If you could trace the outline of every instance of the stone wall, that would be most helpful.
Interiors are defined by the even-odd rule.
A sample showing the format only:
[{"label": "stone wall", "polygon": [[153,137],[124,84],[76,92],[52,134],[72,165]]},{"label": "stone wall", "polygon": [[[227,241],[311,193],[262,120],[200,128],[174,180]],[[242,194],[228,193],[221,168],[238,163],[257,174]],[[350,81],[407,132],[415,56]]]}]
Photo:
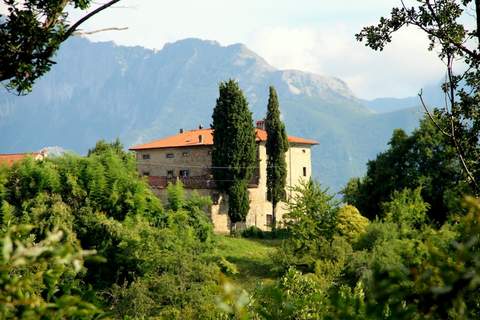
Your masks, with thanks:
[{"label": "stone wall", "polygon": [[180,176],[180,170],[189,170],[189,176],[202,176],[208,174],[211,166],[211,146],[196,146],[194,147],[170,148],[159,149],[141,150],[136,152],[137,168],[141,175],[160,176],[167,176],[169,171],[173,171],[173,176]]},{"label": "stone wall", "polygon": [[[150,175],[165,175],[166,170],[172,168],[176,170],[190,169],[192,173],[200,175],[200,167],[211,167],[211,156],[208,152],[212,147],[193,147],[191,148],[176,148],[146,151],[137,152],[137,159],[142,159],[142,154],[146,153],[150,154],[150,164],[146,161],[139,160],[138,166],[140,173],[144,170],[150,170]],[[255,226],[263,230],[269,230],[270,228],[267,224],[267,216],[271,215],[272,209],[271,203],[267,199],[266,174],[266,152],[265,143],[260,143],[258,152],[259,154],[259,183],[258,187],[249,189],[250,197],[250,211],[246,220],[246,227]],[[311,176],[311,147],[308,145],[292,145],[286,154],[287,166],[287,196],[293,196],[288,187],[298,184],[302,180],[308,180]],[[220,233],[229,233],[230,229],[230,223],[228,217],[228,200],[226,196],[215,190],[209,189],[197,189],[195,190],[199,195],[211,197],[215,203],[207,210],[214,226],[215,232]],[[286,211],[286,206],[284,202],[277,204],[277,221],[281,227],[282,222],[282,218]],[[153,189],[165,204],[166,198],[166,189]],[[167,153],[174,153],[175,158],[166,158]],[[155,164],[160,162],[169,164],[167,166],[159,166]],[[185,151],[190,152],[189,156],[182,156]],[[190,189],[185,189],[187,194],[194,191]]]}]

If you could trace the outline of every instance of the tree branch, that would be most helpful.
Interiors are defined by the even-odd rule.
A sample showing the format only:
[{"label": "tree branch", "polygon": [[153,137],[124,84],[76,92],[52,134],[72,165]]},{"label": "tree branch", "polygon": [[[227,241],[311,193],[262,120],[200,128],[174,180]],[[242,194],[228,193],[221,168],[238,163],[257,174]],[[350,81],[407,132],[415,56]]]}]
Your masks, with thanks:
[{"label": "tree branch", "polygon": [[423,91],[422,89],[418,95],[420,99],[422,105],[426,113],[437,128],[438,128],[441,133],[450,138],[451,138],[451,135],[442,128],[435,119],[429,110],[424,101],[423,96]]},{"label": "tree branch", "polygon": [[465,160],[464,154],[463,150],[457,140],[455,132],[455,117],[453,113],[454,108],[455,104],[455,88],[453,84],[454,83],[453,76],[453,59],[450,54],[448,57],[448,66],[447,70],[448,78],[450,93],[449,100],[450,98],[450,112],[449,112],[451,128],[451,134],[450,136],[453,142],[459,158],[461,162],[463,168],[475,190],[478,194],[479,187]]},{"label": "tree branch", "polygon": [[69,28],[66,32],[63,37],[63,41],[64,41],[75,32],[78,27],[83,23],[93,16],[102,11],[106,9],[116,3],[120,1],[121,0],[112,0],[101,6],[84,16],[71,26]]},{"label": "tree branch", "polygon": [[88,31],[81,31],[79,30],[74,32],[73,35],[88,35],[97,33],[101,32],[110,31],[121,31],[126,30],[129,28],[127,27],[112,27],[108,28],[105,28],[96,30]]}]

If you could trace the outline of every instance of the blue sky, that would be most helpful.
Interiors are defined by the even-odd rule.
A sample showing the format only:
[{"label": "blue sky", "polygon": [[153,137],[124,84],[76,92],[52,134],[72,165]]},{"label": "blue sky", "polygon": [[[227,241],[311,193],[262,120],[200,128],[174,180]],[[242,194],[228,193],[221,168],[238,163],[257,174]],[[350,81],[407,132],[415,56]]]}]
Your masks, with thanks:
[{"label": "blue sky", "polygon": [[381,15],[386,16],[392,7],[399,4],[399,0],[246,0],[239,1],[225,0],[180,0],[172,1],[150,0],[122,0],[116,7],[102,13],[83,26],[86,31],[110,27],[129,27],[126,31],[103,32],[90,37],[94,41],[112,40],[121,45],[139,45],[160,50],[165,43],[189,37],[194,37],[218,41],[223,45],[242,42],[274,66],[283,69],[295,69],[339,77],[347,82],[357,96],[364,98],[370,98],[390,96],[399,97],[415,95],[423,86],[439,81],[444,73],[443,65],[432,52],[428,52],[426,38],[418,31],[410,29],[396,35],[392,44],[383,53],[377,53],[356,42],[353,35],[364,26],[376,22]]}]

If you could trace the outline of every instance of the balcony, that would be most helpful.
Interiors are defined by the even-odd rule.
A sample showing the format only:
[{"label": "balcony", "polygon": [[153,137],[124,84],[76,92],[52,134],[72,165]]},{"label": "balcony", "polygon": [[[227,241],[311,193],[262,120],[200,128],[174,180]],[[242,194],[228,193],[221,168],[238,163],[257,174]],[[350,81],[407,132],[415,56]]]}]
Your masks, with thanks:
[{"label": "balcony", "polygon": [[[215,181],[212,176],[208,175],[209,176],[193,176],[189,177],[155,176],[148,176],[148,180],[149,184],[152,188],[159,189],[165,189],[169,183],[175,184],[177,181],[181,181],[186,189],[216,189]],[[259,175],[255,175],[250,181],[248,185],[249,188],[257,188],[259,184]]]}]

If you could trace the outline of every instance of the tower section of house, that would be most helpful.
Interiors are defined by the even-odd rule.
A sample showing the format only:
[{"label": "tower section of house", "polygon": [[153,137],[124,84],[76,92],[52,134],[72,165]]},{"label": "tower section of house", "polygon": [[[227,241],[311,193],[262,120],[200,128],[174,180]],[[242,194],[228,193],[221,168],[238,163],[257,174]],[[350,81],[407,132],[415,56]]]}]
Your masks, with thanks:
[{"label": "tower section of house", "polygon": [[[212,165],[213,129],[198,129],[186,131],[181,130],[178,134],[129,148],[136,153],[137,167],[140,175],[147,177],[149,183],[154,192],[164,202],[167,197],[166,187],[171,183],[182,182],[187,193],[194,191],[203,196],[209,196],[212,200],[212,204],[208,211],[216,233],[228,233],[230,229],[230,222],[228,218],[228,197],[218,191],[211,170]],[[272,205],[267,199],[266,171],[267,161],[266,147],[267,133],[261,128],[262,123],[257,123],[256,135],[257,147],[257,167],[249,184],[250,209],[246,221],[246,227],[255,226],[263,230],[269,230],[272,219]],[[297,185],[300,181],[310,179],[312,174],[311,157],[311,147],[319,143],[315,141],[298,137],[288,136],[290,147],[286,154],[287,172],[287,197],[291,195],[290,187]],[[281,225],[283,215],[286,210],[284,202],[277,205],[277,220]]]}]

